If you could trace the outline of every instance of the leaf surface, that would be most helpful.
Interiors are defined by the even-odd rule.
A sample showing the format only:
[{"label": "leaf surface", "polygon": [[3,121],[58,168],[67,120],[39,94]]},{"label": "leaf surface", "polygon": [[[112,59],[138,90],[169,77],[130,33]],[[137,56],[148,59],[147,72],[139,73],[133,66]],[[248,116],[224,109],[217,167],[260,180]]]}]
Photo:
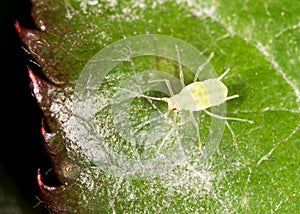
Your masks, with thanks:
[{"label": "leaf surface", "polygon": [[[43,183],[39,173],[39,182],[45,201],[54,212],[105,213],[196,213],[284,213],[300,210],[299,154],[300,136],[300,61],[299,57],[300,29],[299,3],[294,1],[293,5],[286,1],[184,1],[128,1],[124,2],[95,0],[37,1],[33,0],[33,16],[40,31],[20,28],[20,37],[40,66],[47,82],[30,71],[33,91],[43,111],[50,130],[44,132],[46,147],[52,160],[58,177],[63,184],[59,187],[50,187]],[[219,76],[229,67],[230,73],[222,80],[228,87],[229,95],[240,94],[239,98],[227,102],[227,116],[245,118],[256,122],[252,124],[228,120],[229,127],[225,127],[224,134],[215,153],[204,161],[201,157],[201,149],[205,147],[205,142],[200,148],[196,146],[185,161],[162,176],[147,179],[119,177],[106,172],[104,168],[86,157],[101,155],[95,147],[88,148],[91,144],[79,142],[72,133],[78,133],[91,123],[93,119],[78,126],[73,119],[74,90],[77,80],[91,58],[102,49],[122,39],[144,34],[157,34],[175,37],[195,47],[207,58]],[[102,105],[119,90],[118,84],[135,73],[131,70],[159,69],[169,73],[175,72],[178,78],[180,65],[163,59],[144,56],[118,66],[105,80],[99,94]],[[145,147],[149,141],[136,140],[134,145],[129,141],[123,141],[113,126],[113,119],[118,113],[112,114],[110,110],[103,109],[97,116],[96,122],[101,136],[115,152],[134,160],[152,158],[152,149],[140,156],[138,143],[143,142]],[[136,99],[127,119],[137,126],[142,123],[149,112],[157,112],[150,107],[166,108],[163,102],[151,105],[142,99]],[[207,134],[211,118],[199,113],[204,119],[200,128],[201,133]],[[163,132],[166,124],[155,124],[159,127],[156,133]],[[147,125],[142,125],[141,133],[147,134]],[[191,82],[186,71],[186,81]],[[83,112],[88,106],[83,102]]]}]

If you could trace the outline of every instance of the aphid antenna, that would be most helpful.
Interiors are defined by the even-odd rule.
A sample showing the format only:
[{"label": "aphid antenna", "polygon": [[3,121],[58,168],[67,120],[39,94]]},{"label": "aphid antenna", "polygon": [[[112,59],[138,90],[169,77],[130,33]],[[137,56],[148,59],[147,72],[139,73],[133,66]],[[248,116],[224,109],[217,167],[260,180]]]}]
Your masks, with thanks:
[{"label": "aphid antenna", "polygon": [[176,50],[177,54],[178,61],[179,65],[179,69],[180,73],[179,74],[181,85],[183,87],[185,87],[184,80],[184,75],[183,70],[182,63],[180,55],[179,49],[177,45],[175,45]]},{"label": "aphid antenna", "polygon": [[152,100],[163,101],[167,102],[165,101],[169,98],[160,98],[148,96],[143,94],[139,94],[138,96],[144,98]]},{"label": "aphid antenna", "polygon": [[[153,97],[142,94],[141,94],[138,96],[146,99],[161,101],[165,101],[164,102],[168,103],[168,100],[170,100],[170,98],[166,97],[161,98]],[[166,113],[163,114],[164,118],[168,119],[168,116],[172,110],[170,109],[168,109]],[[174,112],[176,112],[175,110]]]},{"label": "aphid antenna", "polygon": [[255,122],[250,120],[245,119],[230,117],[225,117],[218,115],[212,113],[206,110],[203,110],[204,112],[210,116],[214,117],[218,119],[225,120],[232,120],[236,121],[245,122],[253,124]]}]

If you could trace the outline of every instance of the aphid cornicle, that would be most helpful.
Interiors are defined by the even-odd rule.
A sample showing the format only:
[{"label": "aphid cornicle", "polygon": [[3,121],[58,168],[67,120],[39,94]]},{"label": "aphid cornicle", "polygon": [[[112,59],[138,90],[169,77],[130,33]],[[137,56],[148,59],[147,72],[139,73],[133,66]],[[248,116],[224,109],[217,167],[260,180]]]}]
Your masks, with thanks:
[{"label": "aphid cornicle", "polygon": [[245,122],[253,123],[253,121],[248,120],[239,118],[225,117],[211,113],[205,109],[222,104],[228,100],[233,99],[239,97],[239,95],[234,95],[227,97],[228,93],[228,90],[225,84],[221,82],[222,78],[228,74],[229,70],[228,68],[222,75],[217,78],[213,78],[202,81],[194,82],[186,86],[177,94],[171,97],[156,98],[145,96],[143,97],[147,98],[164,101],[168,103],[168,112],[172,110],[175,111],[185,110],[194,111],[203,111],[207,114],[211,116],[215,117],[219,119],[230,120],[235,120]]}]

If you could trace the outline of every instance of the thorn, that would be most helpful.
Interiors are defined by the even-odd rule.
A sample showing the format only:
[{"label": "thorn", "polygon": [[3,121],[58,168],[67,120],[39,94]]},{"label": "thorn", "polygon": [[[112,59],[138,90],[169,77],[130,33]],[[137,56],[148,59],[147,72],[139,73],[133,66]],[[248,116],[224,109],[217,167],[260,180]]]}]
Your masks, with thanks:
[{"label": "thorn", "polygon": [[32,70],[27,66],[28,70],[28,74],[30,79],[33,84],[36,84],[37,82],[37,80]]},{"label": "thorn", "polygon": [[17,22],[16,21],[15,26],[17,33],[21,33],[21,27],[19,23]]},{"label": "thorn", "polygon": [[37,176],[37,180],[39,188],[43,191],[43,190],[52,191],[56,190],[56,187],[53,187],[45,185],[42,180],[42,176],[40,170],[41,169],[38,169]]},{"label": "thorn", "polygon": [[42,119],[41,132],[44,137],[46,134],[45,126],[43,121]]},{"label": "thorn", "polygon": [[41,129],[41,134],[44,136],[52,134],[53,133],[49,133],[47,130],[45,119],[46,118],[42,118],[41,126],[40,131]]},{"label": "thorn", "polygon": [[40,104],[41,100],[42,102],[43,96],[41,92],[40,85],[40,81],[29,67],[28,68],[28,74],[31,82],[31,86],[33,94],[36,99]]}]

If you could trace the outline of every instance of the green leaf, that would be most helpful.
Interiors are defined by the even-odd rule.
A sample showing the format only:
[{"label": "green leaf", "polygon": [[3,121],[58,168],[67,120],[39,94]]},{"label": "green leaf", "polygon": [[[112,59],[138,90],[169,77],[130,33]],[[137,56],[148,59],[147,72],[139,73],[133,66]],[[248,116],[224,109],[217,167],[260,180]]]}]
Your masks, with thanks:
[{"label": "green leaf", "polygon": [[[52,159],[55,171],[63,186],[50,187],[43,183],[41,171],[38,180],[45,202],[53,212],[92,213],[245,213],[291,213],[300,210],[299,152],[300,134],[300,61],[299,57],[300,31],[299,2],[277,1],[177,1],[160,0],[150,1],[128,1],[124,2],[92,0],[40,1],[34,0],[32,13],[39,31],[25,29],[17,25],[21,39],[40,66],[47,82],[30,71],[33,91],[44,113],[49,129],[44,131],[46,149]],[[111,47],[133,37],[132,45],[143,35],[150,34],[170,36],[194,47],[209,61],[207,77],[214,78],[230,68],[229,74],[222,80],[229,90],[229,95],[240,94],[239,98],[227,101],[227,116],[254,120],[254,124],[227,120],[223,135],[224,122],[200,112],[194,114],[196,121],[185,121],[187,112],[177,115],[159,116],[158,122],[147,123],[160,111],[166,112],[165,102],[133,96],[132,102],[123,104],[116,101],[114,96],[129,98],[136,89],[145,85],[142,78],[139,82],[125,82],[132,77],[134,81],[146,70],[158,70],[174,76],[179,78],[183,70],[185,85],[192,82],[194,74],[188,67],[180,63],[180,57],[184,60],[194,59],[190,48],[178,51],[177,60],[160,56],[140,56],[128,61],[124,60],[107,74],[97,73],[97,68],[104,72],[113,61],[110,57],[123,55],[130,58],[126,45],[106,52]],[[129,165],[124,168],[121,160],[139,161],[143,163],[153,159],[160,144],[164,155],[173,150],[174,143],[183,132],[192,134],[178,141],[183,145],[193,145],[181,162],[168,170],[162,171],[163,175],[147,176],[126,176],[126,170],[140,171],[139,166],[147,170],[146,165]],[[203,156],[203,151],[208,148],[211,122],[221,128],[212,132],[213,140],[223,136],[214,146],[215,152],[210,156]],[[128,140],[122,130],[127,130],[128,121],[139,133],[139,138]],[[113,159],[107,163],[94,161],[108,158],[107,148],[112,149],[121,159]],[[78,90],[82,83],[95,84],[100,84],[94,93],[92,88],[84,87]],[[86,91],[90,91],[96,100],[80,100]],[[160,44],[157,50],[164,50],[169,42],[173,44],[171,38]],[[180,134],[168,136],[171,123]],[[144,94],[153,97],[164,97],[164,93],[150,92]],[[151,144],[160,133],[166,138],[157,144]],[[107,64],[100,62],[91,65],[92,59],[100,60],[107,56]],[[215,113],[225,110],[223,105],[209,110]],[[85,121],[73,114],[78,113],[84,115]],[[121,93],[124,83],[128,93]],[[122,114],[125,108],[130,114]],[[143,48],[149,47],[145,40]],[[169,82],[173,88],[176,82]],[[114,164],[115,169],[108,170]],[[91,106],[99,107],[96,111]]]}]

